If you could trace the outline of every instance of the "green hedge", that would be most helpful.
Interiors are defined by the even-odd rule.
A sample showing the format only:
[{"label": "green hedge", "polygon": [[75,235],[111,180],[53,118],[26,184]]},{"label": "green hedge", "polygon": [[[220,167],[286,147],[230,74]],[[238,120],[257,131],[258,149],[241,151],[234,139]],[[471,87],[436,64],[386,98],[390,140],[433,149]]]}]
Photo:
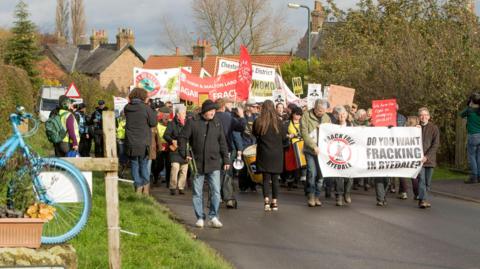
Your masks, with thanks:
[{"label": "green hedge", "polygon": [[23,69],[5,65],[0,65],[0,88],[0,123],[0,141],[3,141],[10,133],[11,126],[8,124],[9,115],[15,111],[16,105],[21,105],[25,107],[26,111],[33,112],[35,101],[38,96],[38,93],[34,91],[27,74]]}]

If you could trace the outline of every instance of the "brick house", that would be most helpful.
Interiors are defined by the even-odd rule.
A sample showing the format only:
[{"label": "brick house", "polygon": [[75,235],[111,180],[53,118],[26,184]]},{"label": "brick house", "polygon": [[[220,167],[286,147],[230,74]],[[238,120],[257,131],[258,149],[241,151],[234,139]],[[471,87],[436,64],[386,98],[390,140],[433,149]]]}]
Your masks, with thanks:
[{"label": "brick house", "polygon": [[97,79],[104,88],[111,86],[115,86],[122,92],[127,93],[132,82],[132,71],[134,67],[142,67],[145,61],[138,51],[134,48],[135,38],[132,30],[128,29],[119,29],[116,39],[116,43],[112,44],[108,43],[108,37],[104,30],[94,31],[90,39],[90,44],[74,46],[69,44],[47,44],[44,49],[45,58],[38,65],[43,78],[52,79],[58,79],[67,74],[78,72]]},{"label": "brick house", "polygon": [[[193,47],[193,53],[190,55],[181,55],[179,49],[177,48],[175,55],[153,55],[148,58],[143,67],[147,69],[160,69],[182,67],[192,67],[192,74],[200,75],[202,72],[202,67],[205,76],[215,76],[217,67],[218,59],[222,58],[234,60],[238,60],[239,55],[211,55],[211,44],[205,40],[198,40],[196,44]],[[252,63],[274,66],[279,66],[289,61],[293,58],[291,53],[278,53],[274,54],[251,55],[251,59]]]}]

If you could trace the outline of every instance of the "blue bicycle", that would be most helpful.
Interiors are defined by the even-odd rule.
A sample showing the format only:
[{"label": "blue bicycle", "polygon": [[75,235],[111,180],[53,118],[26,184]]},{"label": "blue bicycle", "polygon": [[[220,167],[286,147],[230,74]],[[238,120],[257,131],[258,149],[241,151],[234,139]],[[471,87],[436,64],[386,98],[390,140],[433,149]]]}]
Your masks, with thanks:
[{"label": "blue bicycle", "polygon": [[[13,129],[13,134],[4,144],[0,145],[0,169],[5,169],[8,160],[14,155],[19,147],[25,161],[21,168],[17,169],[14,179],[10,180],[9,187],[7,194],[7,201],[11,201],[16,191],[21,191],[15,189],[16,182],[31,182],[31,187],[36,203],[47,205],[54,208],[53,218],[49,220],[44,224],[41,242],[45,244],[57,244],[65,242],[76,236],[83,228],[86,224],[91,210],[91,195],[89,187],[82,173],[75,167],[66,161],[56,158],[42,158],[33,153],[25,142],[23,138],[31,136],[38,130],[39,125],[39,121],[32,117],[30,113],[25,113],[23,107],[17,107],[17,112],[10,115],[10,119]],[[29,131],[22,134],[19,130],[18,126],[25,120],[29,120],[34,123],[34,127]]]}]

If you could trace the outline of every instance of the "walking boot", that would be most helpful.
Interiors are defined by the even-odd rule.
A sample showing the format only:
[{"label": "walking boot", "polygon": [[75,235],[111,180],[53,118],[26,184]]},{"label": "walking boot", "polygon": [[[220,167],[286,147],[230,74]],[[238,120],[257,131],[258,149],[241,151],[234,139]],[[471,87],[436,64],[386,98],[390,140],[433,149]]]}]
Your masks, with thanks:
[{"label": "walking boot", "polygon": [[424,200],[420,200],[418,205],[419,207],[420,208],[425,209],[429,206],[427,206],[427,202]]},{"label": "walking boot", "polygon": [[315,206],[322,206],[322,202],[320,201],[319,197],[315,197]]},{"label": "walking boot", "polygon": [[176,194],[176,189],[170,189],[170,195],[172,195],[172,196]]},{"label": "walking boot", "polygon": [[315,199],[314,194],[308,194],[308,202],[307,202],[309,207],[315,207]]},{"label": "walking boot", "polygon": [[352,202],[350,193],[345,193],[344,199],[346,204],[351,204],[351,202]]},{"label": "walking boot", "polygon": [[343,199],[344,199],[342,195],[337,195],[336,198],[336,206],[343,206]]},{"label": "walking boot", "polygon": [[135,191],[136,193],[141,194],[143,193],[143,186],[139,186],[141,187],[135,187]]},{"label": "walking boot", "polygon": [[143,192],[143,194],[148,196],[149,195],[150,185],[151,184],[147,184],[143,186],[142,194]]},{"label": "walking boot", "polygon": [[469,179],[469,180],[463,182],[466,184],[477,184],[478,182],[478,181],[477,177],[473,176],[472,175]]}]

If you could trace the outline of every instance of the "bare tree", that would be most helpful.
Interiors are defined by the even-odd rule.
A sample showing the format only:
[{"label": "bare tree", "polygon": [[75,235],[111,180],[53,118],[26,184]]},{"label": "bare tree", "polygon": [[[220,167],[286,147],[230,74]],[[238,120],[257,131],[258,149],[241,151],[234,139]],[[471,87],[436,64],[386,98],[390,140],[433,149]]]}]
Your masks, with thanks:
[{"label": "bare tree", "polygon": [[[208,39],[219,55],[230,53],[238,53],[240,44],[246,45],[251,53],[255,54],[269,52],[280,49],[287,44],[288,40],[292,33],[292,29],[287,25],[284,13],[272,10],[271,0],[192,0],[191,4],[194,18],[194,27],[198,37]],[[171,24],[166,23],[164,18],[164,33],[162,36],[164,39],[164,46],[172,50],[176,47],[180,47],[191,42],[192,38],[188,36],[186,29],[181,30],[173,28]]]},{"label": "bare tree", "polygon": [[56,33],[57,37],[61,37],[68,41],[69,38],[69,31],[68,27],[69,17],[69,10],[68,1],[64,0],[57,0],[56,15]]},{"label": "bare tree", "polygon": [[71,8],[72,30],[71,32],[72,36],[72,41],[74,45],[78,45],[78,44],[82,43],[83,36],[85,35],[85,23],[86,25],[83,0],[71,0]]},{"label": "bare tree", "polygon": [[170,51],[170,52],[175,53],[178,48],[182,54],[186,54],[192,52],[192,48],[191,44],[193,39],[190,34],[186,26],[180,27],[175,25],[165,16],[161,17],[162,32],[161,37],[159,41],[162,46]]}]

